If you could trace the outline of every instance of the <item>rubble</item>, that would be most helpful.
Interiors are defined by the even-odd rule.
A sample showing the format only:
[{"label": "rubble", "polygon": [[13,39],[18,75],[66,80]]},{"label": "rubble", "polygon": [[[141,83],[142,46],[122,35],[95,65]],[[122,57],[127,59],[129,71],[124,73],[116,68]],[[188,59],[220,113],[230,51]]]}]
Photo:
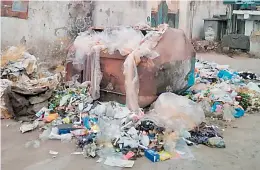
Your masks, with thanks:
[{"label": "rubble", "polygon": [[11,106],[10,108],[9,101],[10,103],[9,99],[8,94],[9,89],[8,88],[12,85],[12,81],[11,81],[7,79],[1,79],[0,85],[1,101],[0,107],[1,109],[1,119],[3,118],[8,119],[13,117],[13,111]]},{"label": "rubble", "polygon": [[205,52],[216,51],[220,49],[220,44],[218,42],[205,40],[197,40],[199,41],[193,40],[192,43],[196,52]]},{"label": "rubble", "polygon": [[[48,99],[51,97],[53,89],[55,89],[59,83],[61,75],[60,73],[52,74],[48,77],[43,77],[39,78],[39,75],[43,73],[39,67],[36,57],[26,52],[24,47],[17,47],[11,46],[1,57],[2,66],[1,69],[1,86],[1,93],[4,93],[1,99],[4,98],[6,103],[3,102],[1,107],[5,113],[9,113],[9,116],[5,116],[5,118],[12,118],[18,119],[24,116],[28,119],[28,118],[32,117],[32,121],[34,116],[42,107],[48,107]],[[6,59],[10,56],[10,60]]]},{"label": "rubble", "polygon": [[22,124],[21,128],[20,126],[20,131],[23,133],[30,131],[31,131],[37,128],[39,124],[38,120],[35,120],[34,122],[30,124],[28,123]]}]

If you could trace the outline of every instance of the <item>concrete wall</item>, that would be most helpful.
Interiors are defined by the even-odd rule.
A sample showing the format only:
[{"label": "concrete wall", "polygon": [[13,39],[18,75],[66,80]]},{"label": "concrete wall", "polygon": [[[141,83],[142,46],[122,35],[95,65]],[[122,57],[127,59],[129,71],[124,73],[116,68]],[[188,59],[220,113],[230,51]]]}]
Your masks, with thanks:
[{"label": "concrete wall", "polygon": [[49,2],[47,1],[30,1],[29,5],[28,14],[28,20],[9,17],[1,17],[1,47],[2,49],[8,46],[17,45],[22,41],[26,41],[26,44],[29,49],[36,57],[42,58],[48,58],[56,54],[62,46],[61,38],[62,39],[66,40],[67,36],[66,31],[57,29],[66,26],[69,14],[67,4],[70,2],[62,1],[64,2],[58,1]]},{"label": "concrete wall", "polygon": [[[42,59],[49,59],[55,57],[66,57],[64,50],[70,43],[72,38],[77,35],[78,32],[84,31],[91,25],[98,27],[102,27],[124,25],[134,25],[140,22],[144,23],[151,14],[152,3],[148,1],[94,1],[94,4],[90,5],[88,1],[80,1],[76,2],[72,1],[29,1],[28,20],[8,17],[1,17],[1,45],[2,49],[8,46],[14,45],[18,45],[21,41],[25,42],[31,53]],[[179,10],[179,28],[184,30],[188,37],[192,31],[192,38],[203,38],[203,19],[211,17],[215,14],[226,14],[226,6],[220,1],[195,1],[194,12],[194,18],[190,9],[190,1],[186,0],[180,0],[178,3],[174,2],[167,2],[171,10],[175,12]],[[193,24],[191,23],[193,17]]]},{"label": "concrete wall", "polygon": [[205,0],[203,1],[195,1],[194,12],[193,24],[192,29],[192,37],[193,39],[200,38],[204,38],[204,30],[203,32],[204,20],[202,19],[211,18],[215,15],[226,15],[227,7],[227,5],[224,5],[222,0],[211,0],[205,1]]},{"label": "concrete wall", "polygon": [[[166,0],[166,1],[168,8],[168,12],[171,13],[178,13],[179,6],[179,2],[181,1],[173,0]],[[155,1],[150,1],[148,2],[150,5],[152,11],[157,11],[158,13],[158,7],[160,4],[162,0],[159,0]]]},{"label": "concrete wall", "polygon": [[[213,15],[226,15],[226,14],[228,7],[227,5],[224,5],[222,0],[196,0],[192,2],[192,0],[168,0],[167,2],[166,0],[169,10],[169,12],[173,11],[177,13],[179,9],[179,29],[182,29],[189,38],[198,39],[204,38],[204,19],[213,17]],[[160,2],[160,0],[158,1],[152,1],[148,3],[152,4],[152,9],[156,11],[157,7]]]},{"label": "concrete wall", "polygon": [[186,1],[180,1],[179,6],[179,29],[182,29],[185,33],[187,37],[190,37],[190,18],[191,14],[190,7],[190,2],[185,0]]},{"label": "concrete wall", "polygon": [[146,1],[94,1],[94,4],[90,5],[88,1],[80,1],[76,2],[70,1],[29,1],[28,20],[9,17],[1,17],[1,48],[3,49],[9,46],[17,46],[21,41],[25,42],[30,52],[41,59],[49,60],[51,58],[66,58],[66,47],[72,42],[71,40],[76,36],[78,32],[85,31],[89,26],[93,25],[99,27],[122,25],[133,25],[139,22],[146,22],[151,13],[151,9],[149,5]]},{"label": "concrete wall", "polygon": [[147,17],[150,17],[151,13],[151,9],[150,4],[146,1],[95,1],[95,7],[93,13],[93,25],[97,27],[106,27],[124,25],[134,25],[141,22],[144,23],[147,21]]},{"label": "concrete wall", "polygon": [[184,0],[186,1],[181,0],[179,3],[179,8],[180,12],[179,19],[179,28],[184,30],[187,36],[193,39],[200,39],[204,38],[204,19],[213,17],[213,15],[226,15],[227,10],[228,6],[223,4],[223,1],[219,0],[197,0],[192,2],[191,0]]},{"label": "concrete wall", "polygon": [[252,33],[250,37],[250,54],[254,55],[255,57],[260,58],[260,31],[256,31]]}]

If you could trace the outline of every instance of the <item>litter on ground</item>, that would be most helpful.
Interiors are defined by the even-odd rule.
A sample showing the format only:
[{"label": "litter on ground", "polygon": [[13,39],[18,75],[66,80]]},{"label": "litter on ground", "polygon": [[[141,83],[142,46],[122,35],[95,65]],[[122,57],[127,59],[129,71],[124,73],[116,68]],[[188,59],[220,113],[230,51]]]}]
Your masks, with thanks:
[{"label": "litter on ground", "polygon": [[[99,157],[97,163],[102,162],[106,165],[120,167],[134,167],[134,161],[141,157],[145,157],[152,162],[157,162],[176,159],[195,159],[188,146],[202,144],[210,147],[221,148],[226,147],[222,133],[219,127],[205,123],[207,117],[214,118],[229,122],[242,117],[247,113],[252,113],[260,110],[260,89],[257,83],[258,76],[253,73],[232,71],[229,66],[198,60],[194,64],[193,72],[187,71],[187,77],[191,76],[192,83],[185,82],[182,86],[184,90],[177,94],[164,90],[149,107],[140,108],[138,103],[139,81],[137,66],[145,56],[150,61],[162,57],[154,49],[167,30],[167,26],[163,25],[159,31],[150,33],[145,36],[141,35],[133,29],[125,28],[113,32],[111,37],[107,32],[91,36],[83,35],[78,36],[74,43],[77,53],[72,63],[80,68],[84,67],[83,62],[93,57],[94,63],[91,69],[91,81],[78,82],[80,75],[74,75],[71,82],[63,82],[64,73],[48,73],[46,77],[40,77],[38,65],[36,57],[16,47],[11,47],[5,54],[9,56],[14,55],[13,60],[2,62],[1,73],[1,102],[2,118],[8,118],[12,117],[18,120],[25,116],[27,123],[22,123],[20,129],[21,133],[32,131],[38,128],[42,131],[39,135],[40,141],[49,140],[59,140],[63,142],[70,142],[75,140],[75,147],[81,151],[72,152],[71,155],[82,155],[87,159]],[[124,64],[124,69],[126,96],[126,103],[119,103],[115,101],[102,102],[98,100],[100,96],[100,84],[102,77],[99,54],[102,50],[112,54],[116,50],[126,57]],[[29,141],[26,146],[32,145],[36,148],[40,146],[39,142]],[[50,149],[49,154],[55,157],[59,153]],[[128,42],[124,38],[134,40]],[[92,43],[85,44],[87,41]],[[125,36],[126,32],[130,34]]]}]

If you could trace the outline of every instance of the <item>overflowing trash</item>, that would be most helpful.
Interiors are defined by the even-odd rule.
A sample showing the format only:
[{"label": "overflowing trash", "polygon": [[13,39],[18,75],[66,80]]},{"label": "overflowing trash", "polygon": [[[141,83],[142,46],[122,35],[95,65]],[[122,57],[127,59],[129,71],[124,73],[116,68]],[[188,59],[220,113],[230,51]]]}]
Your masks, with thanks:
[{"label": "overflowing trash", "polygon": [[222,136],[218,130],[218,128],[213,125],[210,126],[203,124],[193,129],[195,130],[190,131],[190,136],[192,137],[186,138],[190,141],[196,144],[204,144],[211,147],[224,148],[225,148],[225,144]]},{"label": "overflowing trash", "polygon": [[[230,121],[243,116],[246,111],[250,112],[254,110],[258,110],[259,106],[259,87],[257,82],[250,82],[246,76],[245,78],[245,72],[244,74],[233,71],[229,69],[227,65],[221,65],[204,61],[198,61],[196,64],[196,85],[191,88],[185,92],[188,97],[192,100],[200,104],[205,112],[206,116],[213,117]],[[257,80],[259,77],[254,77],[253,79]]]},{"label": "overflowing trash", "polygon": [[[15,47],[11,46],[1,57],[1,63],[2,61],[1,70],[1,99],[5,99],[1,104],[1,110],[3,111],[1,117],[6,118],[15,118],[17,119],[21,117],[32,118],[32,121],[36,112],[37,112],[43,107],[48,107],[48,100],[52,95],[53,90],[55,89],[60,82],[61,73],[53,74],[49,74],[49,76],[43,76],[42,77],[43,73],[38,66],[39,62],[38,64],[36,57],[26,52],[24,47]],[[10,58],[10,60],[7,59]]]},{"label": "overflowing trash", "polygon": [[[100,95],[100,99],[105,101],[114,100],[120,103],[126,103],[127,107],[132,111],[138,112],[139,107],[146,107],[153,103],[160,94],[166,92],[179,92],[185,90],[194,84],[195,52],[191,44],[187,39],[183,31],[171,28],[164,24],[156,30],[140,30],[129,27],[115,27],[102,29],[101,32],[94,29],[79,35],[75,40],[69,52],[66,62],[66,80],[71,80],[74,75],[79,74],[78,82],[82,82],[87,81],[91,82],[91,95],[95,101]],[[120,96],[115,96],[116,93]]]},{"label": "overflowing trash", "polygon": [[[153,162],[164,161],[172,158],[179,159],[183,156],[179,153],[191,155],[187,147],[185,152],[181,151],[178,153],[176,148],[178,141],[182,139],[179,135],[182,129],[177,126],[183,124],[183,128],[191,130],[202,122],[205,118],[202,110],[199,105],[184,97],[169,93],[164,94],[155,102],[154,107],[158,114],[166,119],[171,119],[172,123],[164,124],[156,119],[153,114],[145,114],[142,110],[137,114],[131,111],[124,105],[114,102],[103,102],[93,101],[89,92],[89,88],[80,86],[82,87],[73,87],[56,90],[50,100],[48,108],[43,108],[36,114],[39,120],[45,121],[44,131],[39,136],[41,140],[51,139],[55,139],[63,141],[72,141],[73,137],[76,141],[76,146],[80,151],[78,152],[87,158],[100,157],[100,162],[103,161],[105,165],[124,167],[132,167],[137,158],[144,156]],[[163,114],[166,109],[170,106],[161,102],[166,99],[171,101],[176,100],[181,100],[178,98],[183,98],[180,102],[180,106],[176,106],[171,112]],[[198,118],[192,114],[193,109],[200,111],[200,117]],[[189,108],[182,110],[186,103],[190,104]],[[179,145],[185,148],[185,142]],[[158,109],[163,109],[162,112],[158,112]],[[177,113],[179,109],[179,116]],[[177,125],[173,124],[180,123]]]},{"label": "overflowing trash", "polygon": [[[202,144],[211,147],[222,148],[226,147],[223,136],[217,126],[205,124],[205,117],[211,117],[230,122],[242,117],[247,113],[260,110],[260,91],[257,74],[233,71],[226,65],[221,65],[204,61],[197,61],[194,70],[195,84],[180,95],[169,92],[161,93],[148,110],[139,108],[138,99],[139,86],[137,72],[137,67],[141,57],[146,56],[153,58],[160,57],[152,50],[166,28],[162,28],[157,34],[152,34],[145,38],[132,32],[137,43],[142,40],[142,44],[134,43],[123,47],[124,41],[107,48],[99,44],[93,49],[89,47],[87,51],[80,42],[88,40],[88,36],[79,36],[76,40],[79,50],[72,63],[82,68],[81,61],[90,60],[90,53],[96,53],[95,58],[92,63],[94,68],[91,75],[95,81],[78,82],[79,75],[74,75],[73,80],[69,82],[62,82],[62,73],[54,74],[44,77],[39,76],[37,60],[34,56],[13,47],[5,54],[10,56],[15,51],[18,56],[14,60],[4,63],[1,69],[1,100],[5,101],[1,105],[1,111],[6,110],[1,116],[11,118],[24,117],[30,117],[30,122],[22,123],[20,129],[22,134],[38,128],[42,129],[38,140],[59,140],[63,142],[70,142],[75,141],[76,151],[70,154],[83,156],[87,158],[99,158],[97,162],[105,165],[119,167],[133,167],[135,160],[141,157],[145,157],[152,162],[164,161],[174,159],[195,159],[188,146]],[[102,102],[98,101],[100,90],[99,85],[102,78],[99,61],[99,51],[105,49],[111,51],[118,50],[125,55],[128,55],[124,64],[124,70],[126,93],[126,105],[114,101]],[[40,141],[28,141],[27,146],[32,145],[36,148],[40,146]],[[93,38],[111,43],[111,38],[103,39],[97,35]],[[55,157],[60,153],[50,150],[49,154]],[[122,30],[114,34],[116,40],[120,35]]]},{"label": "overflowing trash", "polygon": [[204,40],[194,40],[192,43],[196,52],[207,52],[220,50],[220,43],[212,41]]}]

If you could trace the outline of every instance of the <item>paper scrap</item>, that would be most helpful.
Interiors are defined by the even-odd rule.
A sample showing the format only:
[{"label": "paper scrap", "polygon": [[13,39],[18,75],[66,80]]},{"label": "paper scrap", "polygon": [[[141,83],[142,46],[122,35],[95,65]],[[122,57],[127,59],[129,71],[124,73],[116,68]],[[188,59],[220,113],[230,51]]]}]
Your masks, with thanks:
[{"label": "paper scrap", "polygon": [[107,157],[104,163],[105,165],[112,166],[120,167],[124,167],[128,168],[133,167],[134,163],[134,161],[120,159],[120,158],[111,157]]}]

